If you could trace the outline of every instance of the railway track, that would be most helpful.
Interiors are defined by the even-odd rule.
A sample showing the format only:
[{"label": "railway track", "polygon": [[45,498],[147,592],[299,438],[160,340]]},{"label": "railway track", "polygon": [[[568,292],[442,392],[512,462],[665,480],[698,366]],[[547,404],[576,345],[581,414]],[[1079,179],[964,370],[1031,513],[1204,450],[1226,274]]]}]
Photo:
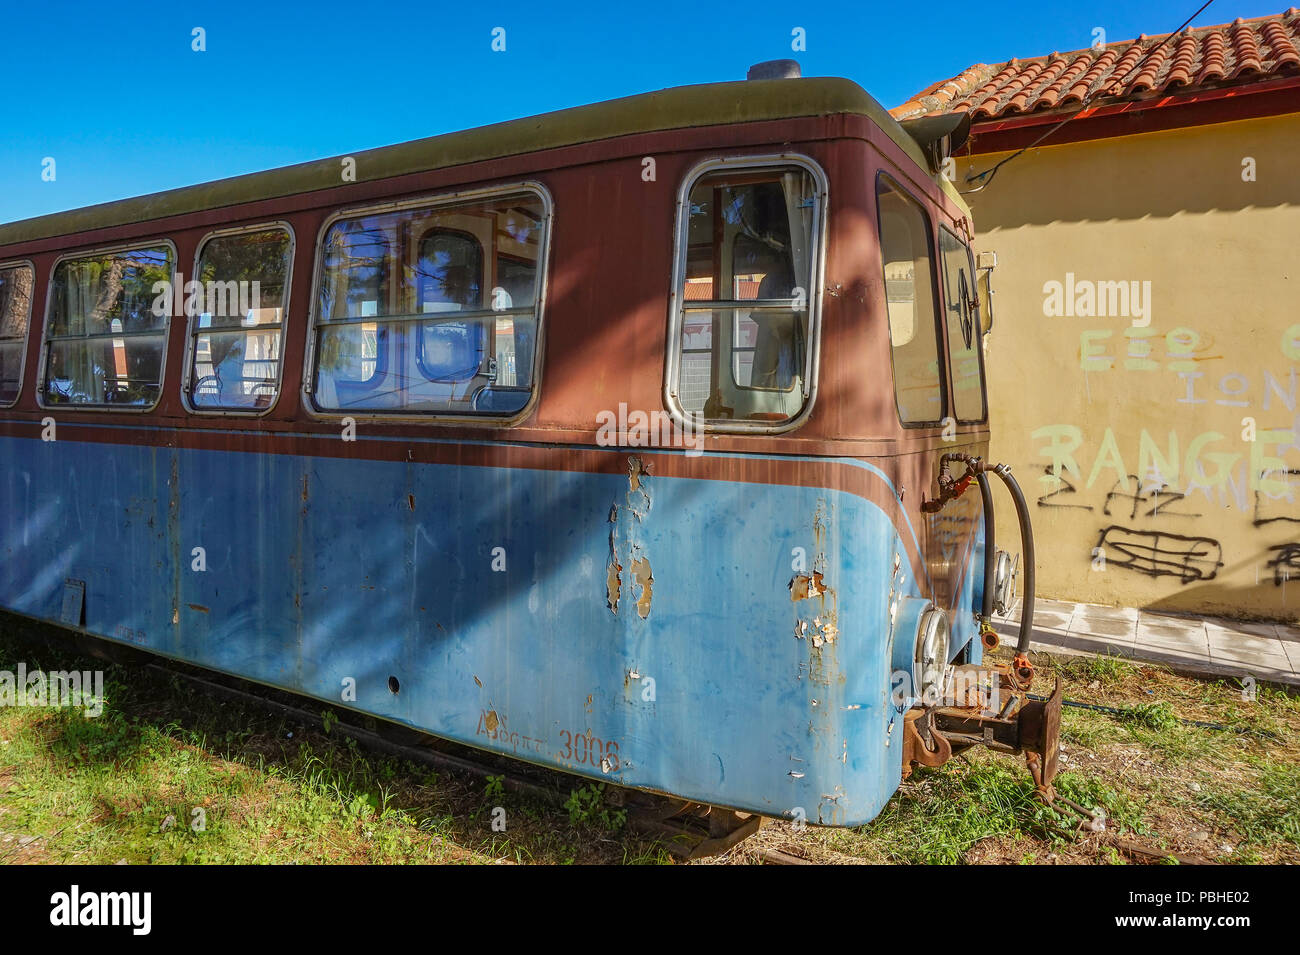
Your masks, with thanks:
[{"label": "railway track", "polygon": [[[365,748],[446,772],[499,780],[504,789],[558,808],[565,802],[573,788],[588,783],[586,778],[528,766],[517,761],[464,747],[408,728],[375,721],[384,730],[373,730],[341,720],[330,725],[328,732],[343,734]],[[758,831],[764,818],[625,787],[609,786],[611,802],[626,811],[627,827],[656,841],[682,862],[724,853]],[[263,707],[311,727],[326,730],[323,716],[290,702],[253,691],[245,681],[207,672],[195,673],[188,666],[149,662],[143,667],[160,675],[178,678],[212,696]],[[773,851],[770,864],[802,864],[804,860]],[[292,697],[281,691],[269,691],[277,696]]]}]

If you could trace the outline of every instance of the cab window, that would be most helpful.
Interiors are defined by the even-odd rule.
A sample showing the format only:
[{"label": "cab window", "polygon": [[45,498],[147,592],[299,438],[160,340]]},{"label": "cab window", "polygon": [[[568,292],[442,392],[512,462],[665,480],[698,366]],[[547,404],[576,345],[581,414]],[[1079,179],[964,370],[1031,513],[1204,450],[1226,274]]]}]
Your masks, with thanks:
[{"label": "cab window", "polygon": [[982,361],[981,328],[973,262],[969,247],[945,227],[940,230],[940,249],[944,282],[944,315],[953,389],[953,413],[958,422],[978,422],[985,420],[986,408]]}]

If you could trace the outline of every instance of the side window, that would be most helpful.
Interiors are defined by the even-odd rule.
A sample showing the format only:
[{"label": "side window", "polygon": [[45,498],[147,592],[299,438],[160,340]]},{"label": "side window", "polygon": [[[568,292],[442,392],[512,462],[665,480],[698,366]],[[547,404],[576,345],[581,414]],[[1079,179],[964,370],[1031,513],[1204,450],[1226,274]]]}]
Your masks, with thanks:
[{"label": "side window", "polygon": [[316,408],[322,411],[510,416],[524,409],[533,394],[546,225],[549,213],[541,196],[530,191],[453,205],[430,205],[346,216],[331,224],[323,237],[316,293],[314,359],[309,388]]},{"label": "side window", "polygon": [[809,396],[810,347],[815,331],[817,254],[825,192],[808,169],[792,164],[706,172],[689,185],[678,238],[679,275],[677,328],[669,365],[669,394],[682,414],[741,430],[787,422],[802,413]]},{"label": "side window", "polygon": [[280,389],[282,341],[292,260],[292,237],[287,229],[279,226],[207,237],[201,245],[194,274],[204,289],[202,312],[192,317],[186,395],[191,409],[256,412],[269,408],[275,401]]},{"label": "side window", "polygon": [[918,203],[882,175],[878,181],[877,192],[880,235],[896,397],[900,418],[906,424],[939,422],[943,417],[943,387],[936,327],[935,288],[929,230],[924,212]]},{"label": "side window", "polygon": [[49,310],[45,324],[44,371],[39,393],[43,405],[77,405],[86,407],[147,409],[156,405],[161,391],[162,372],[170,310],[154,289],[155,285],[172,281],[175,254],[169,243],[146,246],[61,259],[52,272]]},{"label": "side window", "polygon": [[981,331],[973,263],[969,249],[957,236],[945,228],[940,230],[940,250],[943,263],[946,333],[951,364],[954,413],[959,422],[979,422],[985,419],[985,399],[982,362]]},{"label": "side window", "polygon": [[34,283],[34,268],[29,265],[0,266],[0,405],[11,406],[16,402],[21,388],[22,374],[31,309]]}]

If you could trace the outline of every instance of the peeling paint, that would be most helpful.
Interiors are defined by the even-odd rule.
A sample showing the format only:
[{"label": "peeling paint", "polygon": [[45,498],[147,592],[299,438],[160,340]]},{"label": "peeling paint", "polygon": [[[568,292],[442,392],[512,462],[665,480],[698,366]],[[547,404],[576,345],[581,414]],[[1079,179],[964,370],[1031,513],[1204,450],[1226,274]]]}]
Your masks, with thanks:
[{"label": "peeling paint", "polygon": [[486,713],[485,724],[489,733],[494,732],[499,724],[499,719],[494,709]]},{"label": "peeling paint", "polygon": [[642,475],[649,476],[650,472],[638,456],[634,455],[629,457],[628,461],[629,479],[629,487],[631,491],[635,491],[640,488]]},{"label": "peeling paint", "polygon": [[633,561],[631,565],[632,578],[635,584],[640,586],[641,590],[640,595],[636,600],[638,613],[643,620],[650,614],[653,584],[654,580],[649,559],[642,557]]},{"label": "peeling paint", "polygon": [[[617,616],[622,579],[621,574],[623,568],[617,557],[617,524],[610,529],[609,538],[609,555],[607,563],[606,592],[607,606]],[[611,524],[616,521],[617,513],[617,505],[613,505],[610,515]]]},{"label": "peeling paint", "polygon": [[621,572],[623,568],[612,555],[607,570],[607,604],[613,613],[617,615],[621,583]]},{"label": "peeling paint", "polygon": [[628,458],[628,474],[629,490],[627,496],[628,507],[639,522],[649,513],[652,503],[648,480],[651,476],[651,472],[638,456],[634,455]]},{"label": "peeling paint", "polygon": [[792,602],[819,596],[826,592],[822,573],[814,573],[810,575],[798,575],[793,578],[789,585]]}]

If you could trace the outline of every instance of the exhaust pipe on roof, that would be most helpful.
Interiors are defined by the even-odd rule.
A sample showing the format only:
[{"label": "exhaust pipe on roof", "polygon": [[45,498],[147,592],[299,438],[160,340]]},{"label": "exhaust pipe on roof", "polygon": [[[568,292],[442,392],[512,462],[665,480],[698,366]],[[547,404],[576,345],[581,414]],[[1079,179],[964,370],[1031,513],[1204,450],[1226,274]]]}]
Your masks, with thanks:
[{"label": "exhaust pipe on roof", "polygon": [[788,79],[801,77],[801,70],[797,61],[790,59],[779,59],[757,63],[750,67],[747,73],[746,80]]}]

